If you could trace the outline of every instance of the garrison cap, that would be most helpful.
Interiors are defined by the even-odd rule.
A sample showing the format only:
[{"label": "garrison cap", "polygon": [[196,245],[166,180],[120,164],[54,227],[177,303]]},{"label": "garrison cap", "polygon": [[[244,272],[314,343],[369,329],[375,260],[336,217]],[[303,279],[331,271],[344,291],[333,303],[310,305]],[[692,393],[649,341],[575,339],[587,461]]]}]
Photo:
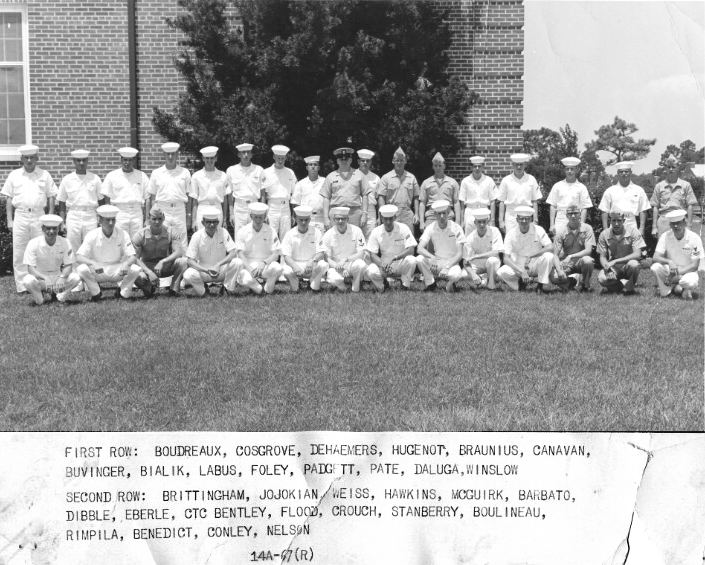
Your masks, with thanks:
[{"label": "garrison cap", "polygon": [[361,149],[357,151],[358,158],[363,159],[371,159],[374,157],[375,153],[372,151],[368,149]]},{"label": "garrison cap", "polygon": [[433,162],[437,162],[444,163],[445,161],[444,157],[439,153],[441,152],[438,152],[433,156],[432,161]]},{"label": "garrison cap", "polygon": [[163,152],[168,154],[170,153],[174,153],[180,149],[180,144],[175,142],[167,142],[163,144],[162,143],[161,148]]},{"label": "garrison cap", "polygon": [[515,209],[515,213],[517,217],[533,216],[534,214],[534,210],[532,207],[528,206],[517,206]]},{"label": "garrison cap", "polygon": [[670,222],[678,222],[684,219],[687,214],[685,210],[673,210],[664,215]]},{"label": "garrison cap", "polygon": [[151,208],[149,211],[149,215],[154,215],[159,217],[164,218],[165,215],[163,211],[159,206],[159,205],[155,203]]},{"label": "garrison cap", "polygon": [[450,202],[444,199],[443,199],[436,201],[430,206],[433,211],[440,212],[447,210],[450,206]]},{"label": "garrison cap", "polygon": [[118,152],[122,158],[133,158],[138,154],[138,150],[134,148],[130,147],[123,147],[119,149],[118,148]]},{"label": "garrison cap", "polygon": [[37,154],[39,150],[38,146],[30,144],[25,145],[21,145],[18,149],[21,156],[29,156]]},{"label": "garrison cap", "polygon": [[208,146],[201,149],[200,148],[200,152],[204,158],[211,157],[215,157],[217,153],[219,148],[215,146]]},{"label": "garrison cap", "polygon": [[480,165],[484,164],[485,160],[485,158],[481,156],[471,156],[470,159],[471,164],[476,165]]},{"label": "garrison cap", "polygon": [[40,216],[39,221],[41,225],[49,227],[56,227],[60,225],[63,221],[60,215],[53,214],[47,214]]},{"label": "garrison cap", "polygon": [[262,214],[268,212],[269,208],[268,205],[262,202],[253,202],[248,205],[249,212],[256,214]]},{"label": "garrison cap", "polygon": [[512,163],[519,164],[526,163],[530,160],[530,156],[528,154],[522,153],[515,153],[510,156],[510,159]]},{"label": "garrison cap", "polygon": [[89,150],[82,149],[78,149],[71,152],[71,157],[74,159],[84,159],[88,158],[90,154]]},{"label": "garrison cap", "polygon": [[242,143],[238,145],[237,144],[236,148],[238,152],[243,152],[252,151],[253,147],[253,144],[247,143]]},{"label": "garrison cap", "polygon": [[562,159],[561,158],[561,163],[566,167],[577,167],[581,162],[579,158],[575,157],[566,157]]},{"label": "garrison cap", "polygon": [[393,155],[393,157],[397,158],[398,157],[402,157],[406,158],[407,157],[405,153],[400,146],[395,151]]},{"label": "garrison cap", "polygon": [[108,204],[100,206],[96,209],[96,213],[100,216],[104,218],[115,218],[119,212],[119,208],[113,205]]},{"label": "garrison cap", "polygon": [[296,207],[295,206],[294,211],[295,215],[298,217],[306,218],[311,216],[313,211],[313,209],[309,206],[304,205],[300,205]]},{"label": "garrison cap", "polygon": [[379,212],[382,217],[394,217],[398,211],[398,207],[390,204],[386,204],[379,208]]}]

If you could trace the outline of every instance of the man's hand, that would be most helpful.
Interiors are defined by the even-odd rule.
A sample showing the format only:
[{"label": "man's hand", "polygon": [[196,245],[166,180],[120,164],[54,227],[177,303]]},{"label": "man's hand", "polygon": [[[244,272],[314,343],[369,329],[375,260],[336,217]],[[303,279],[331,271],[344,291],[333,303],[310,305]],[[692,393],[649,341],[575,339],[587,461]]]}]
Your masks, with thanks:
[{"label": "man's hand", "polygon": [[55,293],[62,292],[65,288],[65,283],[66,283],[65,279],[62,274],[62,276],[58,277],[56,281],[53,286],[53,289]]},{"label": "man's hand", "polygon": [[434,277],[439,275],[441,269],[435,262],[430,265],[430,270]]},{"label": "man's hand", "polygon": [[528,284],[531,280],[531,278],[528,273],[529,272],[524,271],[520,273],[520,277],[521,279],[524,284]]},{"label": "man's hand", "polygon": [[393,269],[391,263],[390,263],[382,265],[384,270],[386,274],[393,274]]},{"label": "man's hand", "polygon": [[207,271],[208,275],[213,278],[217,278],[219,274],[219,270],[215,268],[209,268]]},{"label": "man's hand", "polygon": [[551,225],[549,228],[549,233],[555,237],[556,231],[555,225]]},{"label": "man's hand", "polygon": [[[149,280],[152,284],[156,284],[157,283],[159,278],[157,274],[151,270],[147,269],[146,272],[147,275]],[[156,272],[156,268],[155,266],[155,270]]]},{"label": "man's hand", "polygon": [[305,268],[301,269],[301,272],[297,275],[299,276],[310,277],[313,269],[313,262],[310,262],[306,264]]},{"label": "man's hand", "polygon": [[651,232],[654,236],[658,234],[658,228],[656,224],[654,224],[654,225]]},{"label": "man's hand", "polygon": [[251,275],[256,278],[261,276],[265,266],[263,263],[258,263],[253,269]]},{"label": "man's hand", "polygon": [[156,276],[161,277],[161,274],[164,267],[164,260],[160,260],[155,266],[154,268],[154,272]]}]

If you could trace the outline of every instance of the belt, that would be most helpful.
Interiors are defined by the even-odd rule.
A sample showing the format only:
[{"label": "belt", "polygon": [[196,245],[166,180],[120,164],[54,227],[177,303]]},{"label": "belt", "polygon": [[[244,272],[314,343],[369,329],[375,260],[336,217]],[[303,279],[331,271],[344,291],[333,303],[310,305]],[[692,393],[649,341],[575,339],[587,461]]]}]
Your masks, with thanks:
[{"label": "belt", "polygon": [[256,200],[251,200],[238,198],[234,198],[234,202],[237,204],[242,204],[247,205]]},{"label": "belt", "polygon": [[177,202],[173,202],[157,201],[156,204],[161,208],[166,207],[171,208],[175,208],[178,206],[184,206],[185,204],[186,203],[181,201]]},{"label": "belt", "polygon": [[286,204],[289,202],[288,199],[282,198],[272,198],[268,200],[268,204]]},{"label": "belt", "polygon": [[72,206],[67,209],[70,211],[95,211],[97,207],[95,206]]},{"label": "belt", "polygon": [[16,207],[15,210],[16,211],[24,213],[43,213],[45,208],[41,207],[42,208],[36,207],[32,208],[26,207]]},{"label": "belt", "polygon": [[141,209],[142,207],[142,203],[138,202],[126,202],[122,203],[116,202],[111,202],[111,204],[123,210]]}]

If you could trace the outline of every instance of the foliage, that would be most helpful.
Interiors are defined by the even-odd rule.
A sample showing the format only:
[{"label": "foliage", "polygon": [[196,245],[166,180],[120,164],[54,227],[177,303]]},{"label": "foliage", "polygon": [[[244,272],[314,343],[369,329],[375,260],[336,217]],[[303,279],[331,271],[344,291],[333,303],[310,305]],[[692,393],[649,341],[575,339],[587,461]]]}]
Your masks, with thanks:
[{"label": "foliage", "polygon": [[7,273],[11,273],[13,268],[12,261],[12,234],[7,225],[6,206],[6,198],[0,198],[0,275]]},{"label": "foliage", "polygon": [[585,144],[585,148],[591,158],[599,152],[604,152],[610,154],[603,165],[608,166],[625,160],[632,161],[647,157],[651,146],[655,145],[657,139],[641,139],[635,140],[632,135],[638,131],[636,125],[628,122],[616,116],[612,124],[604,125],[594,132],[598,138]]},{"label": "foliage", "polygon": [[401,144],[411,160],[426,164],[436,150],[449,155],[459,150],[460,142],[452,132],[465,121],[465,113],[474,99],[465,83],[447,73],[448,51],[452,39],[444,11],[431,2],[361,2],[356,0],[316,1],[268,0],[239,0],[233,3],[243,22],[237,26],[223,0],[179,0],[184,13],[168,23],[184,35],[176,64],[186,83],[186,90],[173,110],[154,109],[154,124],[161,135],[178,141],[192,153],[208,143],[221,147],[221,167],[234,161],[234,146],[244,141],[252,142],[260,152],[277,142],[291,146],[294,162],[311,153],[329,160],[333,149],[343,144],[374,149],[385,164],[390,162],[393,151]]},{"label": "foliage", "polygon": [[705,163],[705,146],[697,150],[695,143],[689,139],[682,142],[677,146],[673,144],[669,144],[666,149],[661,155],[658,168],[653,170],[653,175],[664,178],[666,174],[665,167],[667,158],[672,155],[678,160],[679,170],[679,176],[690,183],[699,202],[702,202],[703,194],[703,179],[699,177],[695,177],[690,169],[690,163],[701,164]]}]

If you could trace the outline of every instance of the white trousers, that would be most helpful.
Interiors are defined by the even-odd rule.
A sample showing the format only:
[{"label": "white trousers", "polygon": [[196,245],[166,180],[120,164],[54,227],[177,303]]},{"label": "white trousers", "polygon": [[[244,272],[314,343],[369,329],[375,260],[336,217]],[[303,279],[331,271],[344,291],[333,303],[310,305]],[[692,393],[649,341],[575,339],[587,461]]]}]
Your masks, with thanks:
[{"label": "white trousers", "polygon": [[[360,286],[362,279],[369,267],[368,266],[363,259],[355,259],[354,261],[345,263],[343,269],[343,270],[348,272],[352,278],[351,289],[354,293],[360,291]],[[340,290],[346,290],[345,277],[334,268],[328,268],[326,275],[327,282],[335,286]]]},{"label": "white trousers", "polygon": [[183,275],[183,280],[185,284],[190,284],[197,296],[204,296],[206,292],[205,283],[222,282],[227,290],[231,291],[234,290],[238,273],[242,267],[242,263],[238,258],[231,260],[227,265],[222,265],[219,269],[218,275],[214,277],[204,272],[199,271],[191,267],[187,268]]},{"label": "white trousers", "polygon": [[[50,274],[42,274],[47,278],[40,280],[32,275],[28,274],[23,278],[23,283],[26,289],[29,291],[37,305],[41,305],[44,301],[42,291],[50,290],[54,291],[54,286],[61,273],[54,273]],[[71,272],[65,280],[63,291],[56,293],[57,298],[60,302],[64,302],[69,292],[79,284],[81,280],[78,274]]]},{"label": "white trousers", "polygon": [[156,202],[156,204],[164,213],[164,226],[171,229],[172,233],[181,236],[185,245],[187,235],[186,212],[186,203],[178,201],[179,202],[165,202]]},{"label": "white trousers", "polygon": [[[554,253],[546,252],[541,255],[530,259],[526,265],[526,269],[529,275],[536,278],[539,284],[549,284],[549,276],[553,267]],[[520,276],[511,267],[504,265],[498,269],[497,274],[512,290],[519,290],[519,284]]]},{"label": "white trousers", "polygon": [[93,268],[101,268],[104,270],[100,273],[96,273],[90,269],[88,265],[81,264],[76,267],[76,272],[84,282],[92,297],[100,294],[100,283],[107,282],[119,282],[120,293],[123,298],[129,298],[133,293],[132,288],[133,284],[137,277],[142,271],[141,267],[134,264],[127,267],[124,262],[114,264],[104,264]]},{"label": "white trousers", "polygon": [[78,250],[88,232],[98,226],[98,218],[95,210],[73,210],[69,209],[66,215],[66,226],[67,238],[74,252]]},{"label": "white trousers", "polygon": [[116,202],[115,206],[119,208],[119,211],[116,217],[116,225],[121,229],[127,232],[131,239],[136,235],[138,231],[144,227],[143,210],[142,204],[138,203],[126,204],[117,204]]},{"label": "white trousers", "polygon": [[[412,279],[417,267],[418,257],[406,256],[401,260],[395,261],[391,264],[392,270],[391,275],[400,277],[402,284],[408,288],[411,284]],[[371,263],[367,269],[367,275],[378,291],[383,291],[384,287],[384,280],[389,274],[383,272],[375,263]]]},{"label": "white trousers", "polygon": [[[328,263],[324,260],[319,260],[314,266],[309,276],[310,288],[314,290],[319,290],[321,287],[321,282],[323,277],[329,269]],[[289,265],[281,262],[283,271],[282,273],[289,283],[292,290],[297,291],[299,290],[299,277]],[[307,262],[303,262],[295,261],[303,269],[305,269]]]},{"label": "white trousers", "polygon": [[661,263],[653,263],[650,268],[656,277],[659,293],[663,297],[668,296],[672,291],[674,286],[679,285],[685,290],[697,290],[699,282],[699,277],[697,271],[684,274],[675,282],[668,281],[671,270],[669,266]]},{"label": "white trousers", "polygon": [[23,262],[25,250],[30,240],[42,234],[39,218],[44,212],[42,208],[29,212],[16,209],[14,215],[12,233],[13,241],[13,265],[16,288],[17,292],[24,292],[26,289],[23,283],[23,279],[28,273],[26,265]]},{"label": "white trousers", "polygon": [[462,279],[472,279],[472,274],[487,274],[487,288],[492,289],[496,289],[496,284],[497,272],[501,265],[500,259],[494,256],[485,258],[475,259],[471,261],[466,261],[463,271]]},{"label": "white trousers", "polygon": [[[234,260],[238,268],[236,279],[237,284],[248,287],[259,295],[262,291],[262,285],[253,277],[252,272],[255,268],[264,266],[264,263],[255,261],[245,263],[239,258]],[[267,294],[271,294],[274,290],[275,284],[283,272],[283,268],[281,264],[277,262],[272,262],[263,269],[261,276],[265,281],[264,290]]]},{"label": "white trousers", "polygon": [[438,277],[440,278],[447,279],[449,285],[453,285],[459,281],[462,275],[462,268],[457,264],[449,268],[445,266],[447,262],[442,260],[438,260],[430,259],[426,257],[418,256],[417,259],[417,267],[422,274],[424,279],[424,284],[427,286],[435,282],[435,278],[430,268],[436,266],[440,271]]},{"label": "white trousers", "polygon": [[288,201],[285,201],[281,199],[273,199],[268,203],[269,207],[268,217],[269,219],[269,224],[275,231],[281,241],[289,230],[291,229],[291,215]]}]

